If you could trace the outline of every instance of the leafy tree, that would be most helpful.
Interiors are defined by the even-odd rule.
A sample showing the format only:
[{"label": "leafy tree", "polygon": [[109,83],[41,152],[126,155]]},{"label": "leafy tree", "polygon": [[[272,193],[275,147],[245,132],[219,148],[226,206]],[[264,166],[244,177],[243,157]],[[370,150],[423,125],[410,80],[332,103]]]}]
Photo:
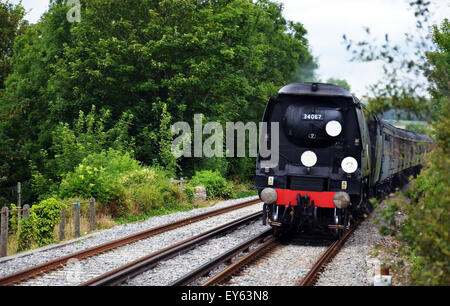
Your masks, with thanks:
[{"label": "leafy tree", "polygon": [[419,117],[425,115],[429,117],[435,140],[434,149],[428,156],[424,168],[407,193],[412,201],[407,205],[401,200],[387,202],[388,209],[381,215],[391,225],[395,224],[394,220],[397,210],[403,210],[408,217],[399,227],[390,228],[388,232],[404,243],[405,248],[400,248],[400,253],[407,256],[412,265],[410,271],[410,282],[414,285],[450,285],[450,242],[448,238],[448,230],[450,226],[450,212],[449,208],[450,198],[450,133],[448,127],[450,123],[450,99],[449,90],[450,60],[450,24],[447,18],[441,25],[428,26],[431,3],[427,1],[417,0],[409,3],[415,8],[418,30],[427,32],[430,28],[433,35],[414,36],[406,34],[409,43],[415,42],[415,53],[402,52],[399,46],[390,47],[388,35],[386,35],[384,44],[380,47],[373,43],[363,42],[355,44],[350,39],[348,47],[358,59],[368,61],[381,60],[385,62],[384,69],[388,77],[373,86],[371,91],[378,97],[369,104],[372,113],[382,113],[391,108],[403,110]]},{"label": "leafy tree", "polygon": [[347,81],[343,79],[331,78],[329,78],[326,82],[328,83],[337,85],[342,87],[348,90],[349,91],[351,91],[351,88]]},{"label": "leafy tree", "polygon": [[416,28],[414,33],[405,33],[405,41],[401,44],[392,42],[387,32],[381,42],[376,38],[372,36],[370,29],[366,27],[367,39],[356,42],[344,35],[343,38],[348,50],[353,56],[352,61],[371,62],[376,61],[383,64],[384,77],[370,87],[370,95],[375,98],[369,100],[368,109],[371,114],[381,114],[389,110],[405,110],[409,115],[413,115],[421,119],[426,119],[431,112],[430,98],[426,95],[429,84],[423,74],[429,64],[426,55],[426,51],[432,51],[434,47],[429,31],[431,27],[430,20],[430,8],[434,5],[431,1],[417,0],[410,0],[409,5],[413,8],[416,19]]},{"label": "leafy tree", "polygon": [[11,59],[13,55],[13,51],[14,41],[17,35],[19,35],[23,33],[28,23],[23,18],[25,14],[25,10],[21,4],[14,5],[7,0],[5,1],[1,0],[0,3],[0,90],[4,88],[4,82],[6,78],[11,71]]},{"label": "leafy tree", "polygon": [[159,124],[159,103],[165,103],[174,121],[192,121],[193,113],[203,113],[208,120],[231,121],[237,118],[250,120],[259,119],[267,98],[295,74],[297,67],[311,60],[303,26],[288,22],[281,16],[281,6],[268,1],[233,0],[209,2],[192,0],[188,1],[109,1],[95,0],[83,12],[83,21],[72,28],[72,43],[68,44],[51,81],[53,92],[52,115],[66,120],[80,109],[84,110],[92,104],[110,109],[114,118],[124,110],[130,110],[136,118],[137,155],[139,159],[151,163],[158,149],[148,150],[151,145],[145,131],[157,129]]},{"label": "leafy tree", "polygon": [[30,202],[37,198],[31,193],[30,182],[31,172],[30,159],[34,165],[40,165],[41,160],[41,149],[47,149],[51,146],[52,138],[52,132],[61,120],[53,122],[49,119],[49,97],[46,90],[48,81],[54,70],[54,64],[61,55],[64,45],[70,37],[69,32],[70,26],[66,18],[67,7],[55,6],[48,13],[44,14],[41,22],[28,26],[23,34],[16,37],[14,44],[13,56],[11,61],[12,65],[12,70],[5,82],[4,95],[0,97],[0,157],[0,202],[8,203],[13,200],[11,196],[18,180],[23,182],[23,201]]},{"label": "leafy tree", "polygon": [[[135,139],[135,157],[150,165],[155,159],[173,169],[171,160],[161,161],[162,138],[155,141],[153,135],[160,137],[162,104],[166,106],[172,122],[181,121],[192,122],[194,113],[204,113],[205,121],[214,120],[219,122],[260,120],[267,98],[276,94],[280,87],[296,78],[308,78],[317,66],[310,53],[304,25],[287,21],[282,17],[282,5],[268,0],[225,0],[213,1],[191,0],[99,0],[81,1],[81,22],[69,23],[66,16],[69,9],[62,0],[51,1],[49,9],[38,23],[27,27],[25,33],[16,38],[12,60],[12,71],[5,82],[5,96],[1,97],[0,118],[1,171],[0,194],[7,198],[17,181],[28,182],[35,172],[46,176],[52,162],[58,160],[54,134],[62,130],[61,124],[74,132],[73,118],[77,118],[80,111],[87,115],[93,104],[100,113],[107,112],[111,115],[103,124],[105,131],[112,129],[125,111],[134,120],[129,124],[126,137]],[[191,159],[179,161],[183,169],[194,169],[196,164],[204,164],[202,160]],[[62,170],[72,168],[67,165],[48,177],[57,180]],[[27,194],[25,201],[35,200],[34,196]]]}]

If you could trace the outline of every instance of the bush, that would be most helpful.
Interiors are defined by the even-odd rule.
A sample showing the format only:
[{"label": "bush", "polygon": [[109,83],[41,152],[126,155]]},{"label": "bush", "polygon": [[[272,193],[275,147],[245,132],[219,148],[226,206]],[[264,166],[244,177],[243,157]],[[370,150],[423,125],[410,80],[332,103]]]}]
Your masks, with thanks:
[{"label": "bush", "polygon": [[33,242],[36,242],[38,246],[42,246],[50,244],[54,242],[54,227],[59,223],[61,216],[61,212],[65,205],[61,202],[54,198],[52,198],[41,201],[38,205],[34,205],[30,210],[29,218],[21,220],[19,237],[18,250],[22,251],[30,247]]},{"label": "bush", "polygon": [[101,205],[101,209],[115,217],[125,217],[131,214],[148,213],[155,209],[160,209],[167,205],[178,205],[186,201],[186,196],[177,186],[173,186],[169,181],[170,175],[164,169],[156,167],[144,168],[128,154],[113,150],[106,152],[92,154],[85,158],[75,171],[67,174],[61,184],[60,189],[60,196],[65,199],[78,197],[85,198],[95,197]]},{"label": "bush", "polygon": [[146,169],[136,170],[129,173],[121,179],[121,184],[123,185],[124,189],[123,199],[126,199],[131,206],[138,207],[141,212],[145,213],[149,213],[153,210],[162,208],[168,206],[178,205],[186,200],[186,195],[176,186],[170,183],[168,173],[160,168],[144,168]]},{"label": "bush", "polygon": [[187,184],[185,185],[184,186],[185,192],[187,196],[189,203],[194,203],[195,199],[194,194],[195,196],[195,191],[193,187]]},{"label": "bush", "polygon": [[52,146],[48,150],[42,150],[39,152],[42,159],[42,164],[31,163],[32,184],[33,192],[38,195],[39,200],[47,198],[54,194],[58,194],[58,188],[61,181],[68,172],[73,172],[86,156],[100,152],[107,149],[112,149],[122,152],[133,152],[134,144],[134,139],[128,136],[128,132],[133,116],[126,112],[123,113],[121,117],[110,130],[105,129],[106,122],[110,121],[111,114],[109,110],[96,111],[96,107],[92,106],[91,111],[87,114],[80,110],[78,118],[73,122],[73,128],[67,123],[60,123],[52,133]]},{"label": "bush", "polygon": [[62,198],[79,197],[88,198],[93,197],[102,203],[106,203],[120,196],[123,191],[123,187],[120,183],[120,178],[130,172],[141,168],[138,161],[134,160],[128,153],[123,153],[113,150],[109,150],[108,152],[104,152],[92,154],[85,158],[81,164],[72,172],[68,173],[63,180],[60,186],[60,195]]},{"label": "bush", "polygon": [[392,225],[394,213],[397,209],[403,211],[408,217],[397,229],[391,232],[406,246],[404,253],[412,264],[410,271],[410,281],[412,285],[450,285],[450,243],[448,231],[450,227],[450,213],[449,209],[450,197],[450,135],[449,131],[450,119],[450,106],[448,77],[450,73],[450,22],[446,19],[442,24],[441,28],[434,27],[433,39],[436,49],[432,52],[428,52],[427,56],[430,66],[427,75],[434,85],[429,89],[432,96],[431,102],[434,110],[431,124],[435,138],[434,150],[429,154],[426,167],[412,184],[407,194],[411,199],[411,203],[407,205],[402,205],[401,201],[390,203],[385,218]]},{"label": "bush", "polygon": [[196,186],[202,186],[206,188],[208,199],[218,198],[230,198],[234,196],[234,194],[232,186],[226,179],[222,177],[218,171],[204,170],[206,171],[200,171],[195,173],[190,182],[191,185]]}]

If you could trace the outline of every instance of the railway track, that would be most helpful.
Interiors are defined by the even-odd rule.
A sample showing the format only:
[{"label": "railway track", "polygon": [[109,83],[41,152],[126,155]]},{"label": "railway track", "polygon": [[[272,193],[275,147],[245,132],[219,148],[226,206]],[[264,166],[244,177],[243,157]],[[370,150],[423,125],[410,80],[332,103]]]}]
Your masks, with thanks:
[{"label": "railway track", "polygon": [[[232,249],[213,259],[209,262],[205,264],[175,281],[170,284],[172,286],[184,286],[194,284],[194,285],[209,286],[224,284],[226,281],[246,267],[250,265],[262,256],[266,255],[272,250],[282,244],[272,235],[272,231],[268,230],[246,241]],[[335,241],[321,254],[319,258],[307,274],[296,284],[299,286],[313,286],[317,278],[324,267],[339,251],[343,246],[348,238],[353,232],[355,228],[350,228],[341,239]],[[208,276],[213,270],[223,264],[228,266],[213,276]],[[232,263],[232,259],[241,254],[241,257]],[[254,246],[253,251],[249,249]],[[243,252],[248,254],[242,255]]]},{"label": "railway track", "polygon": [[151,269],[163,261],[186,252],[207,242],[207,241],[233,230],[245,224],[256,220],[262,218],[262,212],[257,212],[220,226],[185,240],[141,258],[114,270],[106,273],[80,285],[83,286],[117,286],[136,276],[145,272]]},{"label": "railway track", "polygon": [[[233,275],[238,271],[267,252],[269,250],[278,245],[278,242],[272,234],[272,229],[269,229],[253,237],[230,250],[213,259],[195,270],[187,274],[170,284],[172,286],[185,286],[190,284],[202,277],[206,276],[214,269],[223,264],[228,264],[228,267],[201,284],[203,286],[208,286],[218,284]],[[232,264],[231,260],[236,256],[246,251],[250,252]],[[257,246],[254,250],[250,251],[250,247],[257,245]]]},{"label": "railway track", "polygon": [[352,227],[338,240],[332,243],[316,262],[309,272],[296,284],[299,286],[313,286],[320,274],[320,273],[328,262],[329,262],[337,255],[344,245],[348,238],[354,231],[357,227]]},{"label": "railway track", "polygon": [[83,260],[115,249],[171,230],[175,229],[215,216],[226,213],[249,206],[260,203],[259,199],[249,201],[219,209],[193,217],[170,223],[162,226],[143,231],[139,233],[106,243],[58,258],[15,273],[0,278],[0,286],[6,286],[16,284],[43,274],[63,267],[72,260]]}]

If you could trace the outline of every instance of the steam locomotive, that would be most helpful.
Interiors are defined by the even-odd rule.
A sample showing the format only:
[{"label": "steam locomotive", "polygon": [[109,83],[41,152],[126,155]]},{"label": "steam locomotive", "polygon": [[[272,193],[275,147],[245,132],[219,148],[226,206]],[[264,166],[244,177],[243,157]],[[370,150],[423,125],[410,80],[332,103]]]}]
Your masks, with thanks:
[{"label": "steam locomotive", "polygon": [[341,236],[354,220],[362,218],[371,210],[370,198],[383,196],[406,182],[409,176],[418,174],[426,152],[430,151],[432,140],[428,137],[418,133],[397,128],[375,116],[366,117],[363,104],[345,89],[336,85],[319,83],[295,83],[285,86],[280,90],[276,99],[270,99],[264,113],[263,122],[279,124],[278,132],[268,131],[264,136],[269,146],[275,143],[273,139],[277,136],[279,156],[277,164],[267,165],[267,157],[258,156],[256,166],[256,176],[255,185],[263,203],[264,223],[271,225],[278,234],[293,230],[300,232],[310,230]]}]

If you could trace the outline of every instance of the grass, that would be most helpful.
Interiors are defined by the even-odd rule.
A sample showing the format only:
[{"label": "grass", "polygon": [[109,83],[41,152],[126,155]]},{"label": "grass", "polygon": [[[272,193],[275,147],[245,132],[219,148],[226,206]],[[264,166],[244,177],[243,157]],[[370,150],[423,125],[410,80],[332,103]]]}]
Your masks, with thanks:
[{"label": "grass", "polygon": [[253,190],[249,189],[253,186],[253,183],[246,183],[232,182],[233,188],[235,194],[233,198],[231,199],[236,199],[248,197],[258,195],[258,191],[257,190]]},{"label": "grass", "polygon": [[115,218],[114,221],[117,224],[124,224],[128,223],[144,221],[149,218],[152,217],[169,214],[182,211],[189,211],[199,206],[184,204],[186,205],[182,205],[178,204],[176,205],[170,205],[157,209],[153,209],[151,212],[147,213],[130,216],[121,218]]}]

